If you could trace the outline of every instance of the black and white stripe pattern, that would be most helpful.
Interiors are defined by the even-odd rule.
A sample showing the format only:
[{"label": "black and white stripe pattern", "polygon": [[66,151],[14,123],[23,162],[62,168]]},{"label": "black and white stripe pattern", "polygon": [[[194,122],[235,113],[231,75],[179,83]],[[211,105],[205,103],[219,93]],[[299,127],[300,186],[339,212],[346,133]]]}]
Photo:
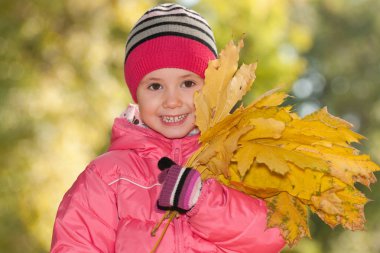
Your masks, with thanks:
[{"label": "black and white stripe pattern", "polygon": [[215,56],[217,56],[217,51],[214,38],[213,33],[206,20],[202,18],[199,14],[193,11],[176,4],[163,4],[149,10],[141,17],[133,28],[129,35],[126,46],[126,58],[133,49],[142,43],[146,41],[160,36],[171,35],[179,36],[189,38],[197,41],[207,46],[212,51]]}]

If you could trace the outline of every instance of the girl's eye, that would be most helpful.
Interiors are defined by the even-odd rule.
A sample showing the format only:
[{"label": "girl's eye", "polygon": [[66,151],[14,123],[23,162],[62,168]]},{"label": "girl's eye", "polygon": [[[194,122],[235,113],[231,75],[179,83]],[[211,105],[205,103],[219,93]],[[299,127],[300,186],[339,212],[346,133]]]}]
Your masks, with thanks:
[{"label": "girl's eye", "polygon": [[196,83],[192,81],[188,80],[186,82],[185,80],[182,84],[182,86],[186,88],[190,88],[196,85]]},{"label": "girl's eye", "polygon": [[152,83],[154,84],[150,84],[148,87],[149,90],[157,90],[162,89],[162,85],[158,83]]}]

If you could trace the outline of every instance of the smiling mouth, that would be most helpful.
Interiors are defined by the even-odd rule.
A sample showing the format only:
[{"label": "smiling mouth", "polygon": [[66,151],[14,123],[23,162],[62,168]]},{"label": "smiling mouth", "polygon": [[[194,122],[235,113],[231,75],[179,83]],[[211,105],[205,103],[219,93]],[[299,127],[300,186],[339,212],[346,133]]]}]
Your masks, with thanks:
[{"label": "smiling mouth", "polygon": [[163,122],[168,123],[175,123],[183,121],[187,116],[189,114],[182,114],[184,115],[170,116],[167,115],[163,116],[162,117]]}]

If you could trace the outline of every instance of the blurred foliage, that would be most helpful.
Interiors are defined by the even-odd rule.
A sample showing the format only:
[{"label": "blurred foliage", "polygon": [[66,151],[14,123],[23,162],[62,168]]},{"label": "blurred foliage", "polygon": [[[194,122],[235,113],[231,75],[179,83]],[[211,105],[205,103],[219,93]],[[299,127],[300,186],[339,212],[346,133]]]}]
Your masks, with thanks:
[{"label": "blurred foliage", "polygon": [[[325,105],[332,114],[342,117],[353,124],[354,129],[368,138],[363,144],[356,147],[368,154],[378,163],[380,162],[380,110],[380,85],[379,81],[380,65],[380,55],[374,52],[380,51],[380,17],[376,14],[380,6],[380,1],[360,0],[342,0],[330,1],[324,0],[322,1],[310,1],[294,5],[292,18],[307,24],[313,30],[314,40],[313,45],[310,50],[303,55],[307,60],[308,66],[305,72],[295,83],[293,87],[294,100],[301,114],[306,114]],[[367,220],[366,231],[360,232],[342,231],[341,227],[332,230],[315,217],[312,217],[312,229],[313,241],[305,241],[299,245],[297,250],[290,252],[311,252],[302,245],[318,244],[316,252],[331,252],[335,253],[346,252],[362,252],[371,253],[380,252],[380,244],[378,240],[380,232],[380,184],[376,183],[369,189],[360,186],[368,198],[374,201],[367,204],[365,210]]]},{"label": "blurred foliage", "polygon": [[[125,40],[131,27],[144,11],[162,1],[144,0],[107,0],[58,1],[40,0],[28,1],[14,0],[0,2],[0,167],[0,248],[2,252],[48,252],[54,218],[60,199],[89,161],[106,150],[113,118],[119,115],[131,99],[123,79],[123,59]],[[380,8],[378,0],[356,0],[318,1],[294,0],[290,1],[258,0],[224,1],[209,0],[197,1],[181,0],[182,4],[189,4],[206,18],[214,29],[219,49],[230,40],[246,36],[242,62],[259,61],[254,91],[247,100],[275,86],[281,86],[292,89],[299,111],[304,112],[326,105],[333,114],[344,117],[355,124],[357,130],[369,138],[360,149],[373,155],[376,161],[380,161],[380,154],[374,152],[380,149],[380,87],[378,78],[380,71],[379,41],[380,35],[380,21],[376,11]],[[378,237],[380,233],[380,184],[376,184],[366,195],[375,201],[368,204],[366,210],[368,220],[366,232],[346,232],[339,228],[332,230],[312,216],[312,240],[304,240],[297,246],[283,252],[369,252],[380,252]]]}]

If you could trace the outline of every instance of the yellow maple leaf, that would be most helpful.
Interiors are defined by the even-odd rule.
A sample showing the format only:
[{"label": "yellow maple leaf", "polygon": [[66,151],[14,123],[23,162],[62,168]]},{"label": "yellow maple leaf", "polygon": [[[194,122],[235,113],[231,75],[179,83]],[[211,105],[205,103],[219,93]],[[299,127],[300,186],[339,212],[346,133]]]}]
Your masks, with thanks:
[{"label": "yellow maple leaf", "polygon": [[272,227],[279,227],[281,230],[283,235],[287,240],[288,244],[290,247],[297,243],[300,237],[310,237],[310,233],[309,228],[307,222],[308,221],[302,217],[307,217],[307,207],[297,198],[285,193],[281,193],[273,197],[265,199],[269,208],[268,215],[269,220],[268,225]]},{"label": "yellow maple leaf", "polygon": [[364,137],[352,131],[350,123],[329,114],[326,107],[303,118],[294,113],[291,106],[281,106],[288,94],[277,90],[269,91],[245,107],[242,106],[231,112],[235,105],[251,87],[255,74],[256,64],[243,65],[238,69],[239,52],[243,45],[241,40],[237,46],[231,41],[221,53],[218,59],[210,62],[206,71],[205,84],[202,89],[193,96],[196,109],[196,123],[201,132],[200,147],[188,161],[186,165],[194,167],[200,171],[203,179],[216,178],[222,183],[252,196],[264,199],[268,206],[268,226],[279,227],[283,236],[290,246],[296,244],[303,236],[310,236],[307,214],[308,210],[314,212],[326,223],[332,227],[340,224],[347,229],[362,229],[365,221],[364,207],[368,200],[355,186],[356,181],[367,186],[376,181],[373,171],[379,171],[379,166],[372,162],[368,155],[360,155],[359,151],[352,147],[351,143],[360,141]]},{"label": "yellow maple leaf", "polygon": [[225,177],[229,177],[229,173],[228,168],[229,163],[232,158],[233,154],[238,147],[238,141],[241,137],[243,135],[253,128],[253,126],[246,126],[239,129],[232,129],[228,132],[224,131],[219,134],[214,138],[207,143],[207,148],[201,152],[197,154],[195,159],[192,160],[192,166],[203,165],[208,165],[208,169],[216,175],[222,173]]},{"label": "yellow maple leaf", "polygon": [[334,181],[337,185],[333,188],[324,192],[318,196],[313,196],[309,205],[312,211],[316,213],[325,223],[332,227],[334,227],[340,224],[346,229],[355,230],[360,230],[364,229],[365,218],[364,213],[364,206],[368,201],[366,197],[358,190],[353,187],[344,185],[342,182]]},{"label": "yellow maple leaf", "polygon": [[194,96],[194,101],[196,106],[197,114],[196,123],[202,134],[209,128],[210,128],[227,116],[236,104],[251,87],[252,83],[255,78],[255,74],[256,64],[242,65],[237,72],[239,54],[240,50],[243,46],[243,41],[241,40],[236,46],[232,41],[228,45],[220,54],[218,59],[209,62],[208,67],[205,72],[205,83],[201,92],[197,92]]}]

